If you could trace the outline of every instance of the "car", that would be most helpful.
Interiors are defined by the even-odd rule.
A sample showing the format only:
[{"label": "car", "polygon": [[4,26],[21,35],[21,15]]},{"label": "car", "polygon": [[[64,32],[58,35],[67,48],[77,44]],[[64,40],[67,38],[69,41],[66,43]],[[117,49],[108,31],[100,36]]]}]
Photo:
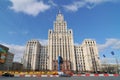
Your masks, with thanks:
[{"label": "car", "polygon": [[14,75],[9,73],[5,73],[3,74],[2,75],[2,76],[7,77],[14,77]]},{"label": "car", "polygon": [[71,75],[67,74],[63,74],[59,75],[59,77],[71,77]]}]

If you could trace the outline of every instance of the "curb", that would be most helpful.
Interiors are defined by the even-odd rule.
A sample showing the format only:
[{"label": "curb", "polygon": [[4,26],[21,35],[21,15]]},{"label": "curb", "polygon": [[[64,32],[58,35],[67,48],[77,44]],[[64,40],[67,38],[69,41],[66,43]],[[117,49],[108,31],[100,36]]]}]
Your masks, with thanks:
[{"label": "curb", "polygon": [[120,75],[118,74],[75,74],[72,76],[79,76],[77,77],[82,76],[83,76],[90,77],[88,76],[99,77],[101,76],[106,77],[112,76],[116,77]]},{"label": "curb", "polygon": [[[89,76],[94,77],[110,77],[111,76],[116,77],[120,76],[119,74],[74,74],[71,76],[76,77],[91,77]],[[59,77],[59,75],[44,75],[30,74],[15,74],[14,77]],[[0,77],[2,77],[1,74]]]}]

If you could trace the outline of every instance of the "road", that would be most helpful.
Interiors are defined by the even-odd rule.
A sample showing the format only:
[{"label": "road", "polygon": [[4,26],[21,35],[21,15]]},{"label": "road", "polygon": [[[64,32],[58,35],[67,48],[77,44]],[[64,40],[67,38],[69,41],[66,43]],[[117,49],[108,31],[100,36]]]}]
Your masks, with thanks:
[{"label": "road", "polygon": [[25,77],[20,78],[22,77],[14,77],[10,78],[6,77],[0,77],[0,80],[120,80],[120,76],[118,77],[49,77],[51,78],[47,77],[27,77],[29,78]]}]

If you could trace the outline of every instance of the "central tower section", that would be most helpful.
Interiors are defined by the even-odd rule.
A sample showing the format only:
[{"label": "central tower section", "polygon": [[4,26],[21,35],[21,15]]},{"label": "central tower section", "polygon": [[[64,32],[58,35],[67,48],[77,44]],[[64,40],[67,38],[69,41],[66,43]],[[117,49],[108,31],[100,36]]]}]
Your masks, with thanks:
[{"label": "central tower section", "polygon": [[48,60],[49,58],[48,63],[48,69],[51,70],[57,70],[58,68],[58,56],[61,56],[63,60],[63,64],[59,65],[61,66],[61,70],[76,70],[76,66],[75,57],[74,50],[73,37],[73,33],[71,29],[67,29],[67,23],[64,19],[64,18],[63,14],[59,11],[59,12],[56,17],[56,21],[54,21],[54,30],[49,30],[48,35],[48,58],[49,56]]}]

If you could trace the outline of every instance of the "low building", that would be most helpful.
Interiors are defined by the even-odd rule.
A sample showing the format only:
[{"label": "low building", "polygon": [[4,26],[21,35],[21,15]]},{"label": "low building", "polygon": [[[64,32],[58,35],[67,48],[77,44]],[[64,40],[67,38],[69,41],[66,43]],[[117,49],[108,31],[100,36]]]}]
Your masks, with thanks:
[{"label": "low building", "polygon": [[22,71],[23,69],[23,64],[22,64],[18,62],[13,62],[12,66],[12,70],[15,71]]},{"label": "low building", "polygon": [[14,55],[14,54],[8,51],[9,49],[9,48],[5,46],[0,44],[0,70],[12,70],[12,66]]},{"label": "low building", "polygon": [[102,64],[101,67],[101,71],[104,73],[120,73],[120,64]]}]

